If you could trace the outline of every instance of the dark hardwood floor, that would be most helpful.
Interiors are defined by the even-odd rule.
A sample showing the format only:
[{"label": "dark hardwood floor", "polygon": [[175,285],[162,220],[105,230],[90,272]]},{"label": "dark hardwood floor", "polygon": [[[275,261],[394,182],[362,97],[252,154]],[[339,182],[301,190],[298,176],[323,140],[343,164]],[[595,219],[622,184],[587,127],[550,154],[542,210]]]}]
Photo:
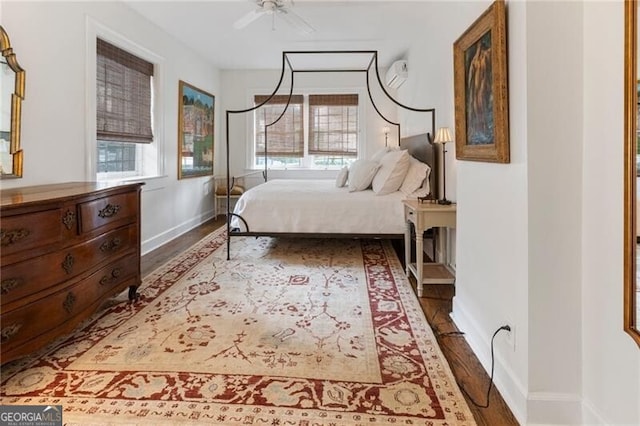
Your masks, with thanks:
[{"label": "dark hardwood floor", "polygon": [[[420,301],[423,311],[432,328],[443,353],[448,361],[459,385],[479,404],[486,404],[486,395],[489,384],[489,377],[467,343],[463,335],[459,333],[449,314],[451,310],[454,293],[454,285],[429,285],[424,287],[424,293]],[[225,224],[224,217],[220,216],[218,219],[212,220],[186,233],[162,247],[143,256],[141,265],[143,277],[191,246],[214,230]],[[478,425],[497,426],[520,425],[517,421],[497,390],[493,386],[489,400],[488,408],[479,408],[465,395],[469,406]]]}]

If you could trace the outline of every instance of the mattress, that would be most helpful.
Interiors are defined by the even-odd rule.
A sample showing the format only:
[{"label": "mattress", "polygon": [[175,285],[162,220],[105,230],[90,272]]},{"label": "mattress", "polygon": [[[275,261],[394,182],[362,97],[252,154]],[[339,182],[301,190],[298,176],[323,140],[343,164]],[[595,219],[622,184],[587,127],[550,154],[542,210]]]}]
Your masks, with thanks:
[{"label": "mattress", "polygon": [[385,195],[377,195],[371,190],[349,192],[347,187],[339,188],[335,186],[335,179],[307,180],[279,179],[269,181],[246,191],[236,203],[233,213],[242,217],[248,226],[233,215],[230,228],[244,232],[263,233],[366,234],[376,235],[395,234],[403,234],[405,229],[404,213],[402,201],[407,195],[399,191]]}]

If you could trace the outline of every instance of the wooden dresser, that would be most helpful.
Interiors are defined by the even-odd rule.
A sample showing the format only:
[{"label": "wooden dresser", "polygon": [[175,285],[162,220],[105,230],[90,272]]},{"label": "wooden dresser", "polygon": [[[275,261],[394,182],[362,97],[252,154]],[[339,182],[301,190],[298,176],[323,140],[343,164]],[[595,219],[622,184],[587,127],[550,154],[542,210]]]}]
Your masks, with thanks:
[{"label": "wooden dresser", "polygon": [[0,255],[1,351],[0,364],[26,355],[74,329],[81,322],[97,310],[104,301],[129,287],[129,298],[134,299],[141,280],[140,267],[140,197],[142,184],[112,185],[97,183],[80,182],[27,187],[1,191],[0,217],[1,239]]}]

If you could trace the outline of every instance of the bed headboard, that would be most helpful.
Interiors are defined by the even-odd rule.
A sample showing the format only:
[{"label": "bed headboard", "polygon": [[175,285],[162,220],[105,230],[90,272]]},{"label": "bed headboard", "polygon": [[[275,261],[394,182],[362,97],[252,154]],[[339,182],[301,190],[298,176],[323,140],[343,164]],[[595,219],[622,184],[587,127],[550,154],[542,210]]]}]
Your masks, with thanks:
[{"label": "bed headboard", "polygon": [[430,180],[431,195],[437,199],[439,198],[439,169],[438,154],[436,150],[436,145],[432,143],[427,133],[401,138],[399,146],[403,149],[407,149],[410,154],[417,159],[427,164],[431,167]]}]

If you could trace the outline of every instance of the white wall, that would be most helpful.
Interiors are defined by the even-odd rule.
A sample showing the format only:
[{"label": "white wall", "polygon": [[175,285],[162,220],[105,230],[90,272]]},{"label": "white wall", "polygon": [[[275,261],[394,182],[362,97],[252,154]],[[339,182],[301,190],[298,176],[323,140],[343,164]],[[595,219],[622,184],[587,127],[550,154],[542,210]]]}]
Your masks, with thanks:
[{"label": "white wall", "polygon": [[[86,170],[87,149],[85,124],[95,112],[85,109],[87,92],[86,69],[87,22],[89,18],[164,59],[162,96],[164,103],[163,117],[164,127],[159,135],[166,147],[165,177],[148,181],[142,191],[142,230],[143,252],[147,252],[191,228],[212,215],[211,178],[195,178],[177,181],[177,118],[178,80],[182,79],[214,95],[219,93],[218,71],[188,48],[172,38],[138,14],[119,2],[2,2],[2,25],[7,31],[20,64],[26,71],[26,95],[23,104],[22,129],[22,147],[24,151],[24,178],[15,180],[2,180],[2,188],[8,188],[69,181],[93,180]],[[216,134],[219,134],[220,109],[217,95]]]},{"label": "white wall", "polygon": [[526,10],[527,45],[527,120],[529,247],[529,394],[528,421],[535,423],[574,423],[580,420],[581,376],[581,325],[582,177],[583,113],[582,50],[583,2],[528,2]]},{"label": "white wall", "polygon": [[623,2],[587,2],[584,6],[584,125],[582,209],[583,260],[582,265],[582,388],[585,424],[640,425],[640,350],[634,341],[622,330],[623,272],[623,102],[623,45],[624,23]]},{"label": "white wall", "polygon": [[[371,105],[366,89],[366,73],[296,73],[295,77],[294,94],[296,89],[311,91],[315,89],[322,93],[331,88],[360,93],[359,103],[365,106],[365,114],[361,119],[361,129],[360,136],[364,142],[359,158],[368,158],[386,143],[382,127],[389,126],[391,130],[388,139],[388,146],[397,146],[397,130],[379,117]],[[253,95],[258,94],[270,94],[276,88],[281,74],[281,70],[257,70],[253,71],[239,70],[225,70],[221,72],[222,98],[222,110],[243,110],[253,106]],[[249,162],[247,151],[247,141],[253,138],[251,133],[253,112],[241,114],[230,114],[230,171],[232,175],[246,173]],[[380,111],[393,122],[397,119],[395,104],[384,96],[376,82],[372,82],[371,89],[373,97]],[[280,172],[273,170],[268,177],[325,178],[334,178],[338,171],[292,171]],[[226,171],[226,143],[224,135],[218,146],[216,169]],[[278,94],[288,94],[290,86],[289,68],[285,70],[285,78]],[[251,182],[260,182],[262,177],[256,176]],[[224,115],[220,128],[225,132]]]}]

